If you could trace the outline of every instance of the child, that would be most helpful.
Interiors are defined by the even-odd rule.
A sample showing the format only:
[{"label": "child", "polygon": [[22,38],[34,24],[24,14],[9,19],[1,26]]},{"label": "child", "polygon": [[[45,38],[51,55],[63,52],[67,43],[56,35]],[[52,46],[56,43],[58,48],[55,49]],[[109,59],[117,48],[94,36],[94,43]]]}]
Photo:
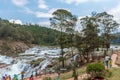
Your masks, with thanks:
[{"label": "child", "polygon": [[108,63],[109,64],[109,68],[113,67],[112,66],[112,59],[110,57]]}]

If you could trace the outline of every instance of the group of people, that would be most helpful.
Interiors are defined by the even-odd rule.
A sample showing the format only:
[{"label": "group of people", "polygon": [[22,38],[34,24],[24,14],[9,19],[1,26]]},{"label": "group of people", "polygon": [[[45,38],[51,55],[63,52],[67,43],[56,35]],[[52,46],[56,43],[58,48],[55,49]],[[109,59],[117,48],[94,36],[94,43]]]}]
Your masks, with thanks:
[{"label": "group of people", "polygon": [[106,55],[105,58],[105,64],[106,68],[111,68],[112,66],[112,60],[110,56]]},{"label": "group of people", "polygon": [[[14,74],[14,76],[12,78],[11,76],[6,74],[7,75],[3,76],[2,77],[0,80],[24,80],[25,78],[25,71],[23,71],[19,74]],[[42,77],[40,76],[44,74],[43,70],[37,70],[36,68],[35,73],[33,72],[29,78],[29,80],[35,80],[34,75],[37,79],[37,77]],[[49,79],[47,80],[52,80],[52,78],[50,76],[52,73],[52,69],[51,68],[47,74],[47,71],[45,69],[45,74],[46,76],[45,77]],[[56,78],[55,80],[60,80],[60,73],[57,73]],[[18,79],[18,75],[22,76],[21,77],[21,79]],[[49,75],[49,76],[48,76],[48,75]]]},{"label": "group of people", "polygon": [[11,80],[11,76],[9,75],[4,75],[6,76],[2,76],[2,80]]},{"label": "group of people", "polygon": [[16,73],[12,79],[11,76],[6,74],[4,77],[3,75],[1,80],[18,80],[18,75],[17,77]]},{"label": "group of people", "polygon": [[[10,77],[12,76],[5,74],[7,75],[3,76],[2,77],[0,80],[19,80],[18,77],[19,76],[15,74],[13,78]],[[24,80],[24,76],[25,75],[21,74],[21,80]],[[33,77],[33,75],[31,75],[29,79],[30,80],[34,80]]]}]

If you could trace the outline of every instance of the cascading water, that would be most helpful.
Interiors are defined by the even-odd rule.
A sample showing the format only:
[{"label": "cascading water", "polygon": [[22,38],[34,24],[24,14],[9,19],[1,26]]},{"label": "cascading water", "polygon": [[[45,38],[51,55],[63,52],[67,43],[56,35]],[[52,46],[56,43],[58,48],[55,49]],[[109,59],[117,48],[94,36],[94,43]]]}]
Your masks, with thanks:
[{"label": "cascading water", "polygon": [[5,56],[0,55],[0,63],[10,64],[13,60],[12,58]]},{"label": "cascading water", "polygon": [[47,66],[48,65],[52,62],[49,62],[52,60],[48,59],[45,59],[47,60],[43,60],[40,64],[39,66],[41,66],[41,70],[45,69]]},{"label": "cascading water", "polygon": [[[22,71],[25,71],[25,77],[30,77],[30,75],[34,72],[37,67],[38,70],[40,66],[40,68],[41,70],[46,68],[47,66],[47,65],[51,64],[52,58],[57,57],[59,57],[60,49],[53,49],[45,47],[41,47],[37,46],[38,47],[31,48],[25,51],[25,53],[20,54],[20,56],[16,58],[13,58],[4,56],[0,56],[0,63],[2,63],[9,64],[9,65],[5,67],[0,69],[0,78],[6,74],[11,76],[12,78],[14,74],[16,74],[19,76],[19,80],[21,75],[19,75]],[[30,65],[29,63],[30,61],[38,59],[38,58],[42,58],[44,59],[39,65],[39,66],[35,67],[35,68]]]},{"label": "cascading water", "polygon": [[7,74],[8,76],[9,74],[12,78],[14,75],[15,74],[17,74],[20,79],[20,74],[24,69],[24,71],[28,71],[30,69],[30,65],[20,60],[19,61],[17,60],[15,64],[8,64],[10,65],[0,69],[0,77],[1,77]]}]

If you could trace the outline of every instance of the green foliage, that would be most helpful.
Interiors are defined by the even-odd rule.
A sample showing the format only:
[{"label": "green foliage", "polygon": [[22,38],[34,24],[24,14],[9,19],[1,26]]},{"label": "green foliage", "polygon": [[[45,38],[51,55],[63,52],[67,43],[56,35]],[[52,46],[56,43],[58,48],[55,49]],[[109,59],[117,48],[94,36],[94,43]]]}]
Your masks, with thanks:
[{"label": "green foliage", "polygon": [[105,75],[104,70],[105,72],[105,68],[103,64],[101,63],[90,63],[92,64],[88,64],[86,70],[87,73],[91,75],[92,79],[94,77],[101,77]]},{"label": "green foliage", "polygon": [[113,18],[113,15],[111,15],[106,12],[101,12],[103,13],[97,13],[96,17],[98,18],[96,19],[98,23],[101,28],[102,37],[103,41],[103,47],[107,49],[107,51],[110,46],[110,39],[114,38],[111,36],[111,33],[115,32],[117,29],[119,25]]},{"label": "green foliage", "polygon": [[93,50],[99,46],[98,41],[99,41],[98,36],[99,31],[98,26],[98,25],[95,21],[95,16],[93,15],[89,17],[87,16],[85,17],[80,19],[81,24],[83,28],[82,31],[84,33],[83,37],[84,35],[83,40],[84,41],[83,44],[86,44],[85,47],[88,51],[88,52]]},{"label": "green foliage", "polygon": [[34,40],[32,43],[36,44],[47,45],[57,45],[57,44],[56,40],[59,34],[59,32],[55,30],[48,28],[42,27],[38,25],[27,25],[29,26],[25,26],[22,28],[30,32],[31,32],[32,36],[33,36]]},{"label": "green foliage", "polygon": [[56,41],[58,37],[59,33],[59,31],[51,29],[52,28],[48,28],[37,25],[25,24],[27,25],[22,25],[11,23],[8,22],[10,21],[0,19],[0,38],[3,39],[13,41],[21,41],[26,43],[30,43],[44,45],[49,45],[47,46],[51,45],[51,46],[59,44],[56,42]]},{"label": "green foliage", "polygon": [[[64,49],[67,42],[65,41],[67,41],[66,37],[63,32],[67,31],[66,32],[66,33],[70,34],[68,33],[73,33],[73,29],[75,26],[77,19],[74,15],[70,14],[72,13],[64,9],[58,9],[52,13],[53,17],[51,18],[50,19],[51,26],[56,29],[60,31],[59,38],[58,40],[60,41],[58,41],[61,49],[61,53],[62,57],[61,55],[62,58],[64,54],[63,49]],[[64,68],[64,57],[62,60],[62,65]]]}]

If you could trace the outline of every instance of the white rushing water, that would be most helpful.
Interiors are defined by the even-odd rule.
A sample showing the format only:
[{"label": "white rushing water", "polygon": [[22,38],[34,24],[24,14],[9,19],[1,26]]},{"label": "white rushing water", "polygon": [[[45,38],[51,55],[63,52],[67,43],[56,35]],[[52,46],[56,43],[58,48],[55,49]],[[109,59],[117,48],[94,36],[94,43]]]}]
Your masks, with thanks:
[{"label": "white rushing water", "polygon": [[[1,63],[9,64],[9,65],[4,67],[0,69],[0,79],[2,76],[9,75],[10,75],[12,78],[14,74],[15,74],[19,75],[23,70],[26,71],[28,71],[30,68],[30,64],[28,64],[21,60],[17,60],[15,61],[12,59],[11,61],[11,58],[7,57],[9,58],[5,59],[4,58],[3,56],[0,56],[1,60],[3,58],[3,62]],[[13,63],[12,64],[13,61],[15,62]],[[8,60],[10,59],[10,61]],[[7,63],[7,61],[8,61],[8,62]],[[20,79],[20,76],[19,77]]]},{"label": "white rushing water", "polygon": [[12,58],[5,56],[1,56],[0,54],[0,63],[10,64],[13,60]]},{"label": "white rushing water", "polygon": [[[29,77],[30,77],[30,76],[36,68],[37,68],[38,70],[40,65],[41,69],[45,69],[47,66],[47,65],[51,64],[51,62],[52,58],[57,57],[59,57],[60,53],[60,49],[52,48],[42,47],[36,46],[38,47],[31,48],[27,50],[23,53],[20,54],[20,57],[14,58],[4,56],[0,55],[0,63],[4,63],[9,65],[0,69],[0,78],[3,76],[5,76],[5,74],[10,75],[12,78],[14,74],[17,74],[19,76],[19,80],[21,75],[19,74],[23,71],[25,71],[26,75],[24,76]],[[31,66],[30,65],[29,63],[30,61],[38,59],[39,58],[44,58],[44,60],[40,63],[38,67],[35,68]],[[67,49],[63,50],[66,51],[67,51]]]}]

